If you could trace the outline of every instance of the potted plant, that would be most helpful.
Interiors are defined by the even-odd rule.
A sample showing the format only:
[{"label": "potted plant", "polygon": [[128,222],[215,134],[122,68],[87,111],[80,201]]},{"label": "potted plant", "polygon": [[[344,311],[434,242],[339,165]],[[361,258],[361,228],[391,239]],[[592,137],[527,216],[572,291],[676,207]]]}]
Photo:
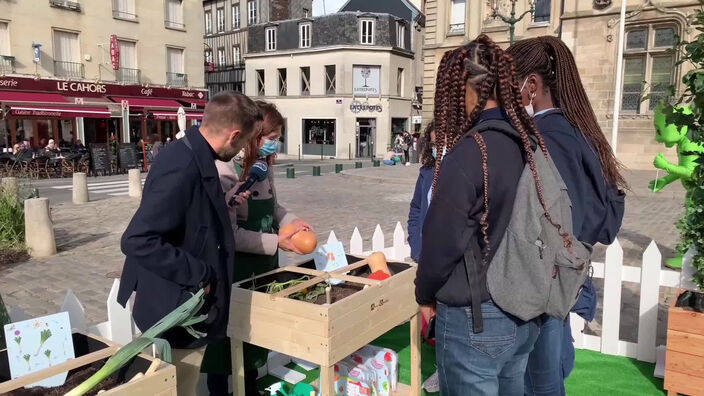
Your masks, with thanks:
[{"label": "potted plant", "polygon": [[[693,67],[681,78],[684,90],[674,103],[661,103],[659,110],[665,115],[667,125],[673,124],[681,131],[686,129],[687,137],[691,142],[694,149],[684,153],[678,151],[678,155],[692,155],[692,150],[700,154],[690,178],[684,217],[677,225],[681,232],[682,246],[686,246],[689,250],[685,257],[683,265],[692,267],[683,269],[683,273],[691,274],[691,290],[682,290],[669,310],[667,337],[667,346],[665,380],[664,386],[670,396],[679,393],[692,395],[699,394],[704,387],[704,184],[704,156],[699,148],[704,146],[704,11],[700,9],[691,16],[692,27],[701,32],[691,41],[683,41],[678,44],[679,58],[678,64],[684,64]],[[674,87],[671,92],[674,97]]]}]

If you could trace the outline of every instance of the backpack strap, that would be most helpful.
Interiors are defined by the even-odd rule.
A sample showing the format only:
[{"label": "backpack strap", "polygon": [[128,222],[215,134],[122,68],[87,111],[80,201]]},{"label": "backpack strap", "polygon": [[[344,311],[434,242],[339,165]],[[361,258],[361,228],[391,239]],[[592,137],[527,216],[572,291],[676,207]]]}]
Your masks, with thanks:
[{"label": "backpack strap", "polygon": [[183,140],[184,144],[191,150],[193,150],[190,142],[187,135],[186,135],[180,140]]},{"label": "backpack strap", "polygon": [[483,332],[483,318],[481,310],[481,297],[479,279],[479,267],[483,264],[482,257],[482,252],[478,243],[478,236],[474,235],[470,241],[469,246],[464,255],[464,261],[471,299],[471,308],[473,328],[473,332],[476,334]]}]

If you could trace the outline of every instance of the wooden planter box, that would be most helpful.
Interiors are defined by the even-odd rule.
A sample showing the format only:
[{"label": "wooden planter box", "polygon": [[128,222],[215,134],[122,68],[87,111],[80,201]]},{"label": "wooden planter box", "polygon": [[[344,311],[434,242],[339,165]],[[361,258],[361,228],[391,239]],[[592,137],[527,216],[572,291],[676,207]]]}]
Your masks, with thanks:
[{"label": "wooden planter box", "polygon": [[704,395],[704,314],[675,307],[673,303],[668,312],[668,319],[665,374],[664,387],[668,392],[668,396],[674,396],[681,394],[692,396]]},{"label": "wooden planter box", "polygon": [[[119,346],[98,337],[81,333],[73,333],[73,339],[76,358],[29,375],[11,380],[6,350],[0,351],[0,388],[0,394],[21,388],[27,385],[62,372],[73,370],[110,357],[118,350]],[[101,396],[134,396],[138,395],[173,396],[177,395],[175,367],[145,354],[139,354],[131,363],[124,367],[115,375],[128,381],[141,372],[144,376],[131,382],[127,382],[101,393]]]},{"label": "wooden planter box", "polygon": [[[389,267],[394,275],[383,281],[367,279],[364,275],[369,269],[365,258],[347,256],[350,265],[330,273],[314,270],[312,261],[282,268],[235,284],[232,289],[228,333],[232,340],[233,376],[235,394],[244,394],[242,359],[242,341],[321,365],[322,395],[334,395],[334,364],[405,321],[411,320],[411,389],[399,383],[398,395],[420,395],[421,382],[420,373],[420,322],[414,291],[414,281],[417,267],[413,264],[389,262]],[[358,288],[355,293],[330,303],[319,304],[291,299],[289,295],[324,281],[330,278],[345,280],[344,287]],[[274,294],[250,290],[253,284],[259,286],[275,281],[281,282],[301,277],[303,275],[311,276],[312,280]]]}]

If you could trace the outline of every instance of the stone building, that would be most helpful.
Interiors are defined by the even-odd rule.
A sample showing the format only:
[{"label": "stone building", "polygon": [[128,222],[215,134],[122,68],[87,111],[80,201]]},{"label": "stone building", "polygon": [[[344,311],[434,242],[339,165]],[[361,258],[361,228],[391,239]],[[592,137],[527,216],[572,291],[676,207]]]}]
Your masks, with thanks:
[{"label": "stone building", "polygon": [[251,25],[295,18],[300,18],[312,16],[312,0],[203,0],[204,17],[205,67],[205,83],[211,95],[224,90],[233,90],[239,92],[244,92],[245,75],[244,56],[247,51],[247,29]]},{"label": "stone building", "polygon": [[[655,142],[652,124],[652,109],[657,99],[664,97],[668,85],[678,83],[685,70],[686,65],[676,66],[676,54],[671,50],[678,36],[686,40],[697,34],[688,24],[686,15],[694,11],[700,2],[692,0],[627,0],[626,32],[623,64],[622,101],[616,152],[619,159],[631,169],[652,169],[653,157],[660,151],[674,157],[674,152]],[[575,56],[585,88],[605,134],[610,138],[612,126],[618,43],[620,1],[602,0],[536,0],[536,13],[531,18],[530,14],[515,26],[516,40],[543,35],[557,35],[569,46]],[[427,19],[424,46],[424,100],[423,107],[424,123],[432,118],[436,71],[443,54],[482,33],[486,33],[504,47],[509,45],[508,25],[491,17],[493,0],[426,0],[424,5]],[[517,15],[529,8],[529,0],[517,0],[516,5]],[[499,0],[499,10],[507,16],[510,11],[511,1]]]},{"label": "stone building", "polygon": [[19,1],[0,1],[0,147],[7,148],[18,142],[27,141],[36,147],[52,138],[58,142],[69,142],[79,139],[86,143],[102,143],[112,140],[123,142],[136,141],[154,134],[164,140],[177,134],[176,112],[179,107],[187,108],[189,120],[196,121],[202,117],[202,109],[207,98],[203,76],[202,8],[200,2],[193,0],[140,1],[136,0],[23,0]]},{"label": "stone building", "polygon": [[365,12],[342,12],[314,18],[303,18],[251,26],[248,33],[248,53],[246,57],[246,94],[275,103],[286,119],[282,148],[283,153],[294,156],[319,156],[343,158],[380,156],[390,148],[395,133],[411,130],[413,117],[420,119],[421,113],[417,104],[416,73],[421,73],[416,67],[414,45],[420,45],[420,40],[412,38],[421,27],[416,20],[421,11],[414,8],[405,18],[385,13]]}]

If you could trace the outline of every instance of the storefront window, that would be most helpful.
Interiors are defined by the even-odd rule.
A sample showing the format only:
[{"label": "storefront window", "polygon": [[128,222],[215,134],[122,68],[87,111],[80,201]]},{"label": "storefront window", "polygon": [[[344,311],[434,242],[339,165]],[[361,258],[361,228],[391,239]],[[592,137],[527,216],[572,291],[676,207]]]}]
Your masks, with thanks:
[{"label": "storefront window", "polygon": [[304,155],[315,155],[332,156],[336,155],[335,145],[336,141],[335,120],[329,119],[303,119],[303,144],[302,151]]}]

